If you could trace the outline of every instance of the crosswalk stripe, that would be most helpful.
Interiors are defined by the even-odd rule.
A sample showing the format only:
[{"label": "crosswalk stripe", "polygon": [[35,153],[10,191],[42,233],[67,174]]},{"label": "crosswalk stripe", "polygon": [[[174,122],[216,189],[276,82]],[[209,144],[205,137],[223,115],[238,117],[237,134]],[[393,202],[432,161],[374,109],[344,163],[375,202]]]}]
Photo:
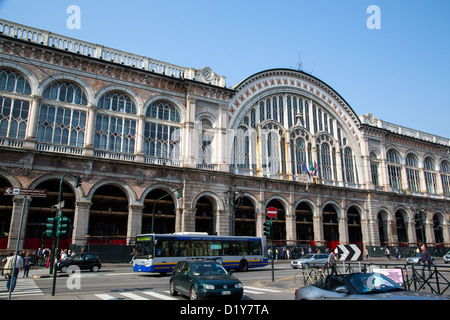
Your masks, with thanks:
[{"label": "crosswalk stripe", "polygon": [[[142,296],[139,294],[143,294],[153,298],[165,300],[178,300],[178,298],[170,296],[170,291],[165,291],[162,293],[151,291],[135,291],[135,293],[129,292],[120,292],[119,294],[127,298],[135,300],[150,300],[150,299]],[[252,294],[259,295],[269,293],[278,293],[283,291],[256,287],[246,286],[244,288],[244,294]],[[117,298],[109,294],[96,294],[97,297],[103,300],[118,300],[121,298]]]},{"label": "crosswalk stripe", "polygon": [[264,294],[264,292],[257,291],[251,290],[249,290],[244,287],[244,294],[248,293],[257,294]]},{"label": "crosswalk stripe", "polygon": [[244,290],[247,288],[255,290],[258,290],[268,292],[278,293],[282,292],[282,291],[270,289],[262,288],[247,286],[246,287],[245,285]]},{"label": "crosswalk stripe", "polygon": [[103,300],[119,300],[119,299],[112,296],[108,294],[96,294],[96,296]]},{"label": "crosswalk stripe", "polygon": [[143,293],[147,295],[153,296],[153,297],[166,300],[178,300],[178,299],[171,296],[166,296],[168,295],[161,294],[154,292],[149,291],[145,291],[141,293]]},{"label": "crosswalk stripe", "polygon": [[119,293],[124,296],[125,296],[134,300],[150,300],[146,298],[133,293],[127,292],[122,292],[124,293]]},{"label": "crosswalk stripe", "polygon": [[[22,279],[18,278],[16,284],[14,291],[11,294],[12,297],[26,296],[37,295],[42,295],[44,294],[41,290],[37,285],[34,280],[30,279]],[[0,298],[8,298],[9,296],[9,291],[0,292]],[[5,282],[5,289],[6,291],[6,280]]]}]

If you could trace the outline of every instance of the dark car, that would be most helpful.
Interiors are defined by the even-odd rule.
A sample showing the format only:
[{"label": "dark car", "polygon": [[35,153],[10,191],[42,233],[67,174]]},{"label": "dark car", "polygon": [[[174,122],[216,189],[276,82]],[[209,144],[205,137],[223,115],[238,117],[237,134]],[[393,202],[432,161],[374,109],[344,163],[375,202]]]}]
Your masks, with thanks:
[{"label": "dark car", "polygon": [[100,259],[98,254],[93,252],[83,252],[85,253],[80,253],[60,261],[57,264],[57,269],[65,274],[70,266],[76,266],[83,270],[89,270],[93,272],[99,271],[101,267]]},{"label": "dark car", "polygon": [[241,299],[243,292],[243,288],[242,284],[239,280],[224,269],[218,262],[210,260],[187,260],[178,262],[172,272],[170,282],[170,293],[173,297],[179,294],[187,295],[192,300],[215,298]]},{"label": "dark car", "polygon": [[295,300],[388,300],[450,300],[442,295],[405,290],[395,282],[387,277],[379,273],[351,273],[353,274],[333,275],[329,275],[325,278],[314,285],[306,286],[296,290],[295,295]]}]

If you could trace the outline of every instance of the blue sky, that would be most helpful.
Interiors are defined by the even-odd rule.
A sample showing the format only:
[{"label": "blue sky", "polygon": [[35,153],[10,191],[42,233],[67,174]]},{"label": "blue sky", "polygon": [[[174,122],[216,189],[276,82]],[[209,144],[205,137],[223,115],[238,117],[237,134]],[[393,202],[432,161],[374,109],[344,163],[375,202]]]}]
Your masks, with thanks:
[{"label": "blue sky", "polygon": [[[386,121],[445,137],[450,139],[450,0],[322,0],[318,1],[304,0],[289,1],[243,0],[218,1],[212,0],[114,1],[56,0],[0,0],[0,18],[145,56],[186,67],[202,68],[208,66],[218,74],[226,76],[229,87],[258,72],[273,68],[298,68],[301,56],[302,69],[330,85],[346,100],[358,115],[370,113]],[[66,11],[71,4],[80,7],[80,29],[68,29],[66,22],[70,15]],[[380,7],[381,29],[368,29],[366,23],[373,15],[366,10],[371,4]]]}]

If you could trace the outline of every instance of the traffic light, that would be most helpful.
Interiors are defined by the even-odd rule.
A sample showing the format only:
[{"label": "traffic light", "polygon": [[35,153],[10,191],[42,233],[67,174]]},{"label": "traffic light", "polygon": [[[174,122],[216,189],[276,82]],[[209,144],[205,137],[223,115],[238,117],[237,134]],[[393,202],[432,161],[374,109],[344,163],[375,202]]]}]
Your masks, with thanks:
[{"label": "traffic light", "polygon": [[75,188],[77,188],[81,186],[82,182],[82,178],[81,176],[77,176],[76,179]]},{"label": "traffic light", "polygon": [[267,238],[272,239],[272,220],[270,220],[264,223],[264,234]]},{"label": "traffic light", "polygon": [[182,196],[182,189],[178,189],[177,192],[177,198],[181,198]]},{"label": "traffic light", "polygon": [[56,232],[56,236],[59,237],[63,235],[65,235],[74,227],[71,225],[71,221],[69,218],[61,216],[58,220]]},{"label": "traffic light", "polygon": [[47,237],[52,238],[56,235],[57,224],[58,220],[57,218],[47,218],[47,222],[49,222],[46,224],[47,230],[46,228],[45,234]]}]

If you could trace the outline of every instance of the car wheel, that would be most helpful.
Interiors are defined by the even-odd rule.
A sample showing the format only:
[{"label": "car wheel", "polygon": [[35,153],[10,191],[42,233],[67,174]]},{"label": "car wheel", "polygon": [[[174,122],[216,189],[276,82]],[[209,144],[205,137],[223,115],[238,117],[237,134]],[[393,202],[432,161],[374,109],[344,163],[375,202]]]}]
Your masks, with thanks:
[{"label": "car wheel", "polygon": [[175,290],[175,286],[173,282],[174,281],[170,281],[170,295],[173,296],[177,296],[178,294],[179,293]]},{"label": "car wheel", "polygon": [[198,300],[198,296],[197,289],[196,290],[195,286],[192,286],[190,290],[190,297],[189,295],[190,300]]},{"label": "car wheel", "polygon": [[247,261],[243,259],[243,260],[240,261],[239,266],[239,270],[240,272],[244,272],[248,270],[248,263]]},{"label": "car wheel", "polygon": [[99,267],[96,265],[95,265],[91,267],[91,271],[94,272],[98,272],[99,271]]},{"label": "car wheel", "polygon": [[63,273],[67,273],[68,269],[68,266],[64,266],[62,267],[61,268],[61,272]]}]

